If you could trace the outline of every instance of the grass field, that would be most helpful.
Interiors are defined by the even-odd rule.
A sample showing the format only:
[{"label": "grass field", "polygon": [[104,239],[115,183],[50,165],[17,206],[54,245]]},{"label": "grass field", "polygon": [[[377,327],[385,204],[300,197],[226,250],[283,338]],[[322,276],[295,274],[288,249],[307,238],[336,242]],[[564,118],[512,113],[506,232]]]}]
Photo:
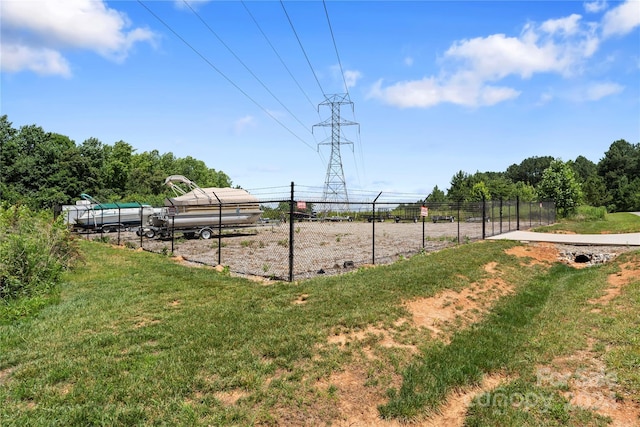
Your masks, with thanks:
[{"label": "grass field", "polygon": [[640,232],[640,216],[629,213],[613,213],[611,214],[603,214],[602,219],[596,220],[586,220],[574,219],[564,220],[554,225],[537,227],[534,231],[545,232],[559,232],[557,231],[571,232],[579,234],[591,234],[610,233],[614,234],[621,233],[631,233]]},{"label": "grass field", "polygon": [[[0,425],[391,425],[407,420],[440,423],[432,418],[447,414],[451,395],[472,392],[476,399],[457,411],[451,425],[601,426],[623,415],[638,423],[640,396],[640,251],[627,252],[606,265],[577,269],[557,262],[513,255],[529,249],[513,242],[492,241],[468,244],[374,268],[364,268],[341,276],[321,277],[296,283],[251,281],[208,268],[187,267],[165,256],[83,241],[84,262],[68,274],[59,295],[35,316],[0,322]],[[430,300],[444,293],[454,295],[439,307],[457,314],[438,323],[441,334],[419,324],[407,303]],[[594,399],[609,412],[570,402],[585,384],[593,387]],[[476,303],[466,311],[465,301]]]}]

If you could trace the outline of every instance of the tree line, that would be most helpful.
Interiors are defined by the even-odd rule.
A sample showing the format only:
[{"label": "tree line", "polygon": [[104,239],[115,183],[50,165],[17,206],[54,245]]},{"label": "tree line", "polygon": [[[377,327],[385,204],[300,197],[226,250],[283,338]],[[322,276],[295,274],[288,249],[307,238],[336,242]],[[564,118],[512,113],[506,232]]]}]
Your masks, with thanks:
[{"label": "tree line", "polygon": [[229,177],[223,172],[207,167],[203,161],[190,157],[178,158],[172,152],[161,154],[156,150],[139,153],[127,142],[119,141],[112,145],[106,144],[95,138],[90,138],[78,144],[65,135],[47,132],[37,125],[28,125],[15,129],[4,114],[0,119],[0,200],[10,205],[19,204],[34,209],[49,208],[57,204],[73,204],[83,192],[101,201],[143,202],[161,206],[169,190],[164,184],[165,177],[175,174],[183,175],[204,187],[230,187],[232,183]]},{"label": "tree line", "polygon": [[[119,141],[110,146],[93,137],[77,144],[66,136],[46,131],[34,124],[15,129],[4,114],[0,119],[0,200],[10,205],[19,204],[35,209],[49,208],[57,204],[71,204],[84,192],[102,201],[139,201],[159,206],[169,194],[164,182],[167,175],[182,174],[203,187],[231,187],[231,179],[223,172],[207,167],[205,163],[192,157],[178,158],[171,153],[160,154],[157,150],[139,153],[127,142]],[[524,201],[540,199],[554,200],[560,214],[568,214],[579,204],[606,207],[609,212],[624,211],[640,211],[640,144],[632,144],[624,140],[614,141],[597,164],[583,156],[564,162],[551,156],[531,157],[510,166],[503,172],[477,172],[472,174],[462,171],[455,173],[446,192],[435,186],[427,199],[429,203],[468,201],[485,199],[504,200],[518,198]]]},{"label": "tree line", "polygon": [[477,172],[472,175],[461,170],[454,174],[446,193],[437,186],[434,187],[427,200],[432,203],[451,201],[459,202],[485,199],[504,200],[519,198],[524,201],[541,200],[554,200],[559,213],[564,216],[570,213],[580,204],[606,208],[610,212],[640,210],[640,144],[632,144],[624,140],[618,140],[612,143],[599,162],[595,163],[581,155],[574,160],[564,161],[548,156],[526,158],[520,164],[513,164],[503,172]]}]

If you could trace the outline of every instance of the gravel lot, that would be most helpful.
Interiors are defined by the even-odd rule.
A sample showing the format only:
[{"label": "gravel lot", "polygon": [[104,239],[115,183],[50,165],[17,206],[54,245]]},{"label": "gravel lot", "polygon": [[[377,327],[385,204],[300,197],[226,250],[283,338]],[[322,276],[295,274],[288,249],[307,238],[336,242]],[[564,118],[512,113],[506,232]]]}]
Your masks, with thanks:
[{"label": "gravel lot", "polygon": [[[404,222],[396,223],[391,221],[374,223],[345,221],[341,222],[296,222],[293,227],[294,251],[294,279],[308,278],[321,274],[337,274],[349,269],[373,263],[375,250],[375,264],[391,263],[402,257],[408,257],[423,251],[433,251],[457,244],[458,234],[462,242],[480,239],[483,226],[479,223],[434,223],[425,221],[423,242],[423,223]],[[173,245],[173,254],[191,262],[215,266],[219,257],[222,265],[228,266],[231,272],[242,274],[287,279],[289,272],[289,223],[271,223],[249,228],[223,231],[222,250],[218,255],[218,238],[186,240],[177,233]],[[171,253],[172,241],[168,240],[142,238],[142,248],[159,253]],[[132,232],[121,232],[120,243],[135,248],[140,247],[140,238]],[[117,240],[117,233],[104,234],[113,241]],[[375,227],[375,248],[373,236]]]}]

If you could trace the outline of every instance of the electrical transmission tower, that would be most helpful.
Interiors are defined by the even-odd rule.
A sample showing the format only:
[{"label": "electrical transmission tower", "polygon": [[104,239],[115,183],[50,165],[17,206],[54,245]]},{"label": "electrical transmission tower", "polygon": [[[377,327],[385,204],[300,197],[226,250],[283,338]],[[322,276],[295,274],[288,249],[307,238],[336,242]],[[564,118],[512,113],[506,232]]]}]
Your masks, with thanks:
[{"label": "electrical transmission tower", "polygon": [[341,118],[340,113],[341,105],[350,104],[353,111],[353,103],[350,99],[348,94],[334,94],[327,97],[319,106],[330,106],[331,110],[331,118],[313,126],[331,127],[331,136],[329,141],[319,143],[318,145],[331,145],[331,150],[330,159],[328,165],[322,200],[325,204],[322,210],[326,211],[333,210],[345,212],[349,209],[349,202],[340,151],[340,146],[353,143],[342,137],[341,128],[343,126],[359,125],[358,123],[345,120]]}]

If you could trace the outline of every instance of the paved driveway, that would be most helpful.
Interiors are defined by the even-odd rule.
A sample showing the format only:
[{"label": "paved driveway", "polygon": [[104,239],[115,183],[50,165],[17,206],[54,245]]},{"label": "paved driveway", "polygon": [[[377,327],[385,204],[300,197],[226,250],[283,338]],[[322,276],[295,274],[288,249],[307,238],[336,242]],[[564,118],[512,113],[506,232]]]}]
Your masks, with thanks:
[{"label": "paved driveway", "polygon": [[604,245],[627,246],[640,246],[640,233],[610,234],[565,234],[543,233],[524,231],[513,231],[499,235],[490,237],[488,239],[499,239],[523,241],[547,242],[580,245]]},{"label": "paved driveway", "polygon": [[[610,234],[569,234],[541,233],[525,231],[514,231],[491,237],[487,239],[499,240],[498,239],[508,240],[546,242],[581,245],[604,245],[627,246],[640,246],[640,233]],[[630,212],[633,214],[640,216],[640,212]]]}]

